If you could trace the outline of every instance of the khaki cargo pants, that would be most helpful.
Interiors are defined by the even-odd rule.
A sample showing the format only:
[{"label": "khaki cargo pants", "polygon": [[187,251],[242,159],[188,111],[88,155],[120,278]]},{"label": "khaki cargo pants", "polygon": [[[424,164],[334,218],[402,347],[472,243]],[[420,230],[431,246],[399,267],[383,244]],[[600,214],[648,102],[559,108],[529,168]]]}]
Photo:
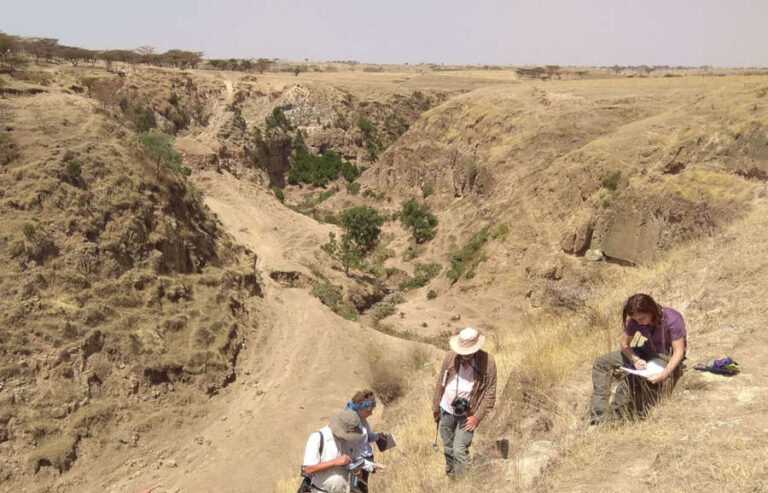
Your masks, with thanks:
[{"label": "khaki cargo pants", "polygon": [[[652,384],[643,377],[627,374],[621,374],[616,371],[622,366],[633,367],[632,363],[618,350],[599,357],[594,362],[592,371],[593,391],[591,402],[591,412],[593,417],[601,421],[623,417],[630,419],[645,416],[652,405],[656,404],[663,396],[669,394],[682,374],[682,364],[667,378],[659,384]],[[635,353],[641,358],[647,361],[654,359],[666,362],[671,358],[667,355],[654,353],[649,343],[642,346],[634,348]],[[610,394],[612,378],[620,378],[619,383],[609,410],[608,401]]]},{"label": "khaki cargo pants", "polygon": [[443,442],[443,446],[446,463],[446,473],[450,476],[458,478],[462,476],[466,473],[470,459],[469,448],[473,438],[473,432],[462,430],[461,427],[466,420],[466,416],[457,416],[443,411],[439,426],[440,434]]}]

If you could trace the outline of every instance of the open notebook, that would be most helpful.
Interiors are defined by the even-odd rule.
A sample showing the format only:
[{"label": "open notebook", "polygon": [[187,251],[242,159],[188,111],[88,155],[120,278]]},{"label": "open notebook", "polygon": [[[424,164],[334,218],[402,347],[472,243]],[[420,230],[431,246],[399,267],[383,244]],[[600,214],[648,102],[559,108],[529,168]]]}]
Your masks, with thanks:
[{"label": "open notebook", "polygon": [[642,370],[622,366],[621,369],[629,373],[641,376],[647,378],[651,376],[655,375],[664,371],[665,366],[660,365],[656,360],[652,360],[647,362],[646,368]]}]

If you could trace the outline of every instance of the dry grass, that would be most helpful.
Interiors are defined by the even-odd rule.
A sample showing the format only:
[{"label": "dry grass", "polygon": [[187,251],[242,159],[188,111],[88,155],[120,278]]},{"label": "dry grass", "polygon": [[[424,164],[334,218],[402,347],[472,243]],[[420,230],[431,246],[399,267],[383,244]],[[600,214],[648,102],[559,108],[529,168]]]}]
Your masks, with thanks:
[{"label": "dry grass", "polygon": [[[662,304],[680,308],[686,316],[691,344],[689,358],[699,358],[709,350],[720,351],[705,334],[728,319],[748,333],[761,316],[755,305],[766,285],[768,262],[768,227],[763,208],[731,227],[734,232],[759,231],[758,235],[726,233],[719,239],[682,246],[657,264],[620,271],[595,288],[597,294],[578,312],[560,310],[525,318],[503,333],[508,335],[495,343],[495,358],[500,369],[499,402],[495,415],[479,429],[473,449],[474,472],[460,483],[447,480],[442,472],[444,465],[442,454],[432,452],[430,445],[435,432],[429,405],[435,369],[411,376],[409,393],[384,412],[385,427],[397,435],[399,447],[376,458],[390,467],[386,473],[374,477],[376,490],[392,492],[435,492],[494,491],[527,489],[523,471],[527,447],[533,439],[553,440],[560,456],[538,484],[539,489],[554,491],[621,491],[638,487],[646,491],[697,491],[724,484],[738,491],[764,491],[768,470],[764,460],[768,443],[754,432],[765,427],[760,408],[741,409],[737,395],[744,395],[744,389],[721,389],[690,374],[683,378],[673,398],[654,408],[649,419],[620,426],[586,430],[579,424],[589,396],[589,366],[594,357],[615,347],[620,332],[618,312],[628,292],[651,292]],[[550,417],[549,431],[520,438],[509,461],[492,460],[493,431],[538,414]],[[729,313],[713,317],[707,304],[706,287],[720,292],[721,304],[732,307]],[[504,392],[505,386],[513,386],[523,383],[523,394]],[[752,259],[749,271],[744,269],[745,258]],[[737,248],[743,255],[730,255],[731,248]],[[734,398],[717,398],[725,391]]]}]

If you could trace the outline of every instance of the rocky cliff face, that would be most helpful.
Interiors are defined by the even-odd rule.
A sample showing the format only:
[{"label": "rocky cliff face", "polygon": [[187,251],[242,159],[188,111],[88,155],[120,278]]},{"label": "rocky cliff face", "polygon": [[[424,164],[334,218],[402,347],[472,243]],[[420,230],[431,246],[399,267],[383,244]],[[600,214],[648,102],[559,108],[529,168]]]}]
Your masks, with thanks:
[{"label": "rocky cliff face", "polygon": [[184,399],[204,399],[235,379],[235,365],[246,332],[255,328],[257,320],[250,301],[261,294],[260,278],[249,251],[234,246],[204,205],[201,194],[172,169],[163,169],[157,178],[153,164],[146,160],[131,129],[87,98],[54,88],[48,93],[2,100],[2,140],[8,144],[0,169],[0,393],[0,440],[2,479],[30,478],[49,470],[64,471],[78,458],[77,450],[96,430],[120,419],[129,427],[131,412],[160,399],[170,411]]},{"label": "rocky cliff face", "polygon": [[512,230],[543,243],[544,249],[582,256],[589,250],[600,250],[606,259],[629,265],[649,261],[673,244],[710,233],[743,211],[756,184],[764,178],[767,164],[765,113],[757,104],[759,88],[734,89],[726,98],[728,103],[711,104],[710,85],[705,83],[690,92],[667,97],[660,91],[590,86],[542,89],[527,87],[478,90],[456,98],[424,114],[362,179],[374,187],[393,191],[402,197],[419,196],[427,189],[436,193],[427,200],[447,214],[469,214],[485,209],[484,218],[508,220]]}]

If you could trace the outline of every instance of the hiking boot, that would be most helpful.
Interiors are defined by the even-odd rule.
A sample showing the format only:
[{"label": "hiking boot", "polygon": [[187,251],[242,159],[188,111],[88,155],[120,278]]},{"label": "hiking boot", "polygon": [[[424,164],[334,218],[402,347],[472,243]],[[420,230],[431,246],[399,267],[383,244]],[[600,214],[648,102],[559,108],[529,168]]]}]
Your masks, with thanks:
[{"label": "hiking boot", "polygon": [[605,424],[607,420],[605,413],[602,411],[596,411],[588,413],[586,420],[588,426],[601,426]]}]

